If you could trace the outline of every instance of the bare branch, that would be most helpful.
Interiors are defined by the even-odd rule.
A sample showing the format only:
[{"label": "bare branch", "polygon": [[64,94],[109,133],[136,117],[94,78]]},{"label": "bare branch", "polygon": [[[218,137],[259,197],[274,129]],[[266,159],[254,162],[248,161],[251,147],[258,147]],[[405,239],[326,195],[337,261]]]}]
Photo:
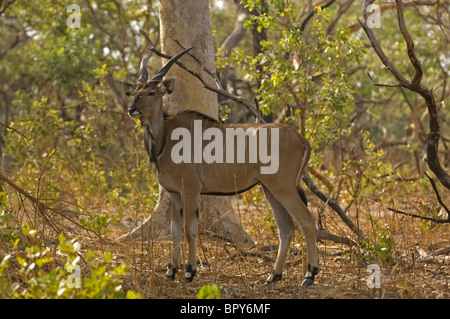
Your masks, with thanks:
[{"label": "bare branch", "polygon": [[400,84],[394,85],[384,84],[376,83],[373,79],[369,72],[366,70],[365,72],[371,81],[374,86],[387,87],[402,87],[404,86]]},{"label": "bare branch", "polygon": [[[188,55],[192,57],[201,68],[202,70],[211,76],[214,80],[218,88],[222,88],[220,81],[215,73],[206,68],[196,56],[189,52],[187,52]],[[172,39],[181,49],[185,50],[186,48],[176,39]]]},{"label": "bare branch", "polygon": [[47,210],[51,211],[57,214],[89,232],[93,232],[101,238],[99,234],[81,225],[76,221],[72,219],[66,215],[62,213],[57,209],[49,206],[43,203],[40,199],[35,197],[28,192],[17,185],[9,179],[1,174],[0,175],[0,180],[8,184],[12,188],[16,191],[21,194],[35,204],[37,211],[43,219],[55,232],[60,233],[62,230],[57,227],[54,220],[49,219],[49,218],[45,212]]},{"label": "bare branch", "polygon": [[447,219],[450,223],[450,211],[448,207],[444,204],[437,189],[436,185],[433,179],[425,172],[424,172],[427,177],[429,180],[435,193],[437,199],[439,203],[440,203],[447,213],[448,217]]},{"label": "bare branch", "polygon": [[3,9],[2,7],[3,1],[0,2],[0,15],[4,13],[8,8],[11,4],[12,4],[17,0],[11,0],[3,6]]},{"label": "bare branch", "polygon": [[362,21],[358,19],[359,22],[363,28],[370,41],[373,48],[380,59],[386,67],[394,76],[399,82],[401,86],[412,89],[411,83],[407,80],[403,76],[394,66],[387,57],[382,49],[371,28],[368,27],[367,23],[367,19],[369,15],[367,8],[368,5],[366,0],[364,7],[364,20]]},{"label": "bare branch", "polygon": [[19,134],[20,135],[26,140],[28,141],[28,139],[24,134],[17,130],[12,127],[9,126],[5,124],[0,122],[0,125]]},{"label": "bare branch", "polygon": [[410,213],[395,209],[391,208],[388,208],[390,211],[404,215],[425,220],[433,221],[433,222],[442,224],[445,223],[450,223],[450,220],[446,219],[439,219],[427,216],[424,216]]},{"label": "bare branch", "polygon": [[343,15],[351,6],[355,0],[348,0],[341,4],[340,5],[338,11],[334,16],[330,23],[330,24],[327,30],[327,34],[331,35],[333,33],[338,22]]},{"label": "bare branch", "polygon": [[426,175],[430,182],[435,193],[437,199],[440,205],[443,207],[447,214],[447,219],[443,219],[426,216],[419,215],[405,212],[403,211],[391,208],[388,208],[390,211],[412,217],[430,221],[441,224],[448,223],[450,223],[450,210],[443,202],[438,191],[435,183],[433,179],[425,172],[423,173]]},{"label": "bare branch", "polygon": [[328,240],[332,241],[336,243],[341,243],[351,247],[351,246],[355,246],[358,244],[346,236],[342,236],[331,233],[323,229],[318,229],[317,232],[317,239],[318,241],[323,240]]},{"label": "bare branch", "polygon": [[[302,22],[300,26],[300,31],[304,31],[306,27],[306,25],[313,16],[314,16],[315,10],[313,9],[305,18]],[[324,9],[331,5],[336,1],[334,0],[330,0],[319,8]]]},{"label": "bare branch", "polygon": [[237,13],[237,18],[234,30],[229,34],[220,46],[224,51],[227,56],[231,51],[242,39],[245,36],[246,30],[244,27],[244,23],[248,18],[250,14],[249,10],[238,0],[234,0],[236,5]]},{"label": "bare branch", "polygon": [[303,181],[313,193],[323,201],[323,202],[328,203],[344,222],[359,238],[365,238],[364,234],[351,220],[334,199],[322,193],[314,183],[311,179],[306,171],[303,174],[302,179]]},{"label": "bare branch", "polygon": [[414,47],[414,43],[407,29],[405,24],[402,0],[396,0],[397,8],[398,22],[400,31],[402,35],[405,40],[407,47],[408,56],[415,70],[415,73],[411,82],[414,87],[419,88],[422,77],[422,72],[421,61],[417,57],[415,53]]},{"label": "bare branch", "polygon": [[408,57],[415,70],[411,83],[395,68],[383,51],[372,30],[367,24],[367,18],[372,14],[368,10],[368,6],[374,2],[374,0],[366,0],[363,7],[363,21],[358,20],[368,37],[373,48],[382,62],[398,81],[401,86],[420,94],[424,99],[428,109],[430,119],[429,124],[430,131],[428,135],[427,144],[427,158],[428,166],[438,178],[442,185],[450,190],[450,176],[442,167],[438,155],[439,142],[441,137],[438,108],[432,91],[421,85],[422,74],[422,70],[420,61],[415,54],[413,41],[406,27],[403,11],[403,4],[401,0],[396,0],[399,28],[407,45]]},{"label": "bare branch", "polygon": [[[415,8],[421,6],[428,6],[439,5],[439,0],[412,0],[403,3],[403,7],[408,8]],[[386,11],[395,9],[396,5],[393,3],[382,3],[380,6],[380,11],[381,13]],[[356,23],[348,27],[352,33],[356,32],[360,29],[362,25],[360,23]]]}]

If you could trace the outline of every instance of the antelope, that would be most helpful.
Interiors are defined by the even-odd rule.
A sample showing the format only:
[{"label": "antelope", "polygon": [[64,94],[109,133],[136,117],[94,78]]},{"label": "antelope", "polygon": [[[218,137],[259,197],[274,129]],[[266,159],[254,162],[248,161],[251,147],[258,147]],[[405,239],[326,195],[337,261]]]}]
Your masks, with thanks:
[{"label": "antelope", "polygon": [[[171,66],[192,48],[182,51],[173,57],[149,80],[146,65],[147,57],[143,58],[140,65],[140,76],[137,84],[122,82],[126,95],[135,97],[127,112],[131,118],[139,119],[143,127],[145,148],[154,167],[159,184],[170,193],[171,203],[171,226],[173,241],[173,248],[166,276],[173,280],[180,264],[180,244],[182,240],[183,227],[188,246],[188,260],[185,272],[185,282],[191,282],[196,274],[196,243],[201,195],[217,195],[222,196],[238,194],[260,184],[271,207],[278,227],[279,243],[277,258],[266,284],[280,280],[290,244],[297,223],[304,236],[307,249],[307,270],[302,286],[311,286],[314,282],[314,278],[318,271],[315,218],[308,208],[306,196],[299,183],[310,156],[311,147],[307,140],[290,126],[283,124],[228,124],[194,111],[185,111],[169,116],[163,112],[163,96],[174,92],[175,78],[164,78]],[[254,155],[255,145],[279,152],[278,164],[267,170],[267,155],[265,161]],[[249,143],[234,143],[234,137],[228,138],[227,134],[231,129],[242,134],[236,134],[238,140],[243,136]],[[202,139],[181,140],[181,132],[189,133],[186,138],[203,132]],[[212,147],[217,152],[226,151],[227,160],[212,155]],[[191,150],[199,150],[204,151],[203,156],[193,155],[194,160],[181,160],[191,157]],[[217,141],[220,137],[227,136],[226,141]],[[235,161],[231,161],[236,154],[239,159]],[[180,146],[181,141],[189,150]],[[174,160],[174,155],[177,151],[179,156]],[[259,144],[251,143],[258,138]],[[206,152],[208,145],[210,153]],[[266,134],[265,139],[262,132]]]}]

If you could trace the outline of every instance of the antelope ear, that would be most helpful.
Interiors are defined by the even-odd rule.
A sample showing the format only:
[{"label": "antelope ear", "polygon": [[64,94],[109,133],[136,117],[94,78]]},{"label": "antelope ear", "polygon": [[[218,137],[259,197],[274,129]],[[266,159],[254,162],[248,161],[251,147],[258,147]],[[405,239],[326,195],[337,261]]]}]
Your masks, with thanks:
[{"label": "antelope ear", "polygon": [[137,85],[124,82],[121,82],[126,95],[129,96],[131,96],[134,92],[135,89]]},{"label": "antelope ear", "polygon": [[170,94],[173,92],[175,83],[175,79],[174,78],[170,78],[168,79],[167,79],[162,82],[160,87],[161,93],[166,94]]}]

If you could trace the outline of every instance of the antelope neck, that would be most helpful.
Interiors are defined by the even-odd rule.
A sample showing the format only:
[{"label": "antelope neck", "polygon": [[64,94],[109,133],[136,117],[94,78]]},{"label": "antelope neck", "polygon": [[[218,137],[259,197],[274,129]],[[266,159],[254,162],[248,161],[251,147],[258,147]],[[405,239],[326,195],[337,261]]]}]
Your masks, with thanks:
[{"label": "antelope neck", "polygon": [[141,120],[141,124],[144,128],[145,132],[144,131],[144,136],[148,135],[149,141],[145,142],[151,144],[145,147],[150,149],[148,149],[150,158],[150,162],[154,163],[164,150],[165,146],[164,129],[164,122],[163,118],[160,119],[156,117],[148,120]]}]

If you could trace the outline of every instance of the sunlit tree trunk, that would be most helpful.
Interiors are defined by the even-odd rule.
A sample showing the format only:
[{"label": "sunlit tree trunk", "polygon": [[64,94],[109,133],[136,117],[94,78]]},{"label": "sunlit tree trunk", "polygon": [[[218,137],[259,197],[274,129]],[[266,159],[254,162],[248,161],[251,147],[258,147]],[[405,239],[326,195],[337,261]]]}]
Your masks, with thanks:
[{"label": "sunlit tree trunk", "polygon": [[[212,72],[215,72],[214,50],[209,8],[209,2],[206,0],[184,1],[186,0],[160,0],[160,31],[162,51],[167,54],[173,56],[181,50],[180,44],[185,48],[193,47],[190,53],[196,57],[203,66]],[[213,117],[217,119],[218,113],[218,104],[217,94],[204,88],[202,83],[184,70],[175,65],[169,72],[168,77],[173,76],[176,80],[176,86],[174,92],[170,95],[166,95],[166,107],[168,104],[170,112],[178,112],[186,109],[198,111]],[[203,79],[210,85],[214,87],[214,81],[211,76],[207,74],[193,58],[188,57],[183,60],[187,67],[192,70],[201,74]]]},{"label": "sunlit tree trunk", "polygon": [[[215,72],[215,65],[213,41],[208,0],[160,0],[160,28],[162,52],[168,55],[173,56],[184,48],[193,47],[190,53],[198,59],[203,67],[207,68],[211,72]],[[216,118],[218,117],[218,99],[217,94],[204,88],[201,82],[183,69],[175,65],[165,77],[175,77],[175,88],[172,94],[165,96],[165,110],[173,114],[185,110],[194,110]],[[242,228],[238,218],[232,208],[228,197],[203,196],[199,227],[199,234],[204,234],[237,244],[242,243],[253,244],[252,240]],[[123,236],[118,240],[131,239],[141,237],[152,240],[157,239],[171,239],[170,222],[171,218],[170,205],[170,197],[167,191],[160,187],[160,196],[154,211],[142,226]],[[201,74],[203,79],[210,85],[215,86],[213,78],[203,70],[201,66],[191,57],[186,55],[182,59],[182,63],[192,70]]]}]

